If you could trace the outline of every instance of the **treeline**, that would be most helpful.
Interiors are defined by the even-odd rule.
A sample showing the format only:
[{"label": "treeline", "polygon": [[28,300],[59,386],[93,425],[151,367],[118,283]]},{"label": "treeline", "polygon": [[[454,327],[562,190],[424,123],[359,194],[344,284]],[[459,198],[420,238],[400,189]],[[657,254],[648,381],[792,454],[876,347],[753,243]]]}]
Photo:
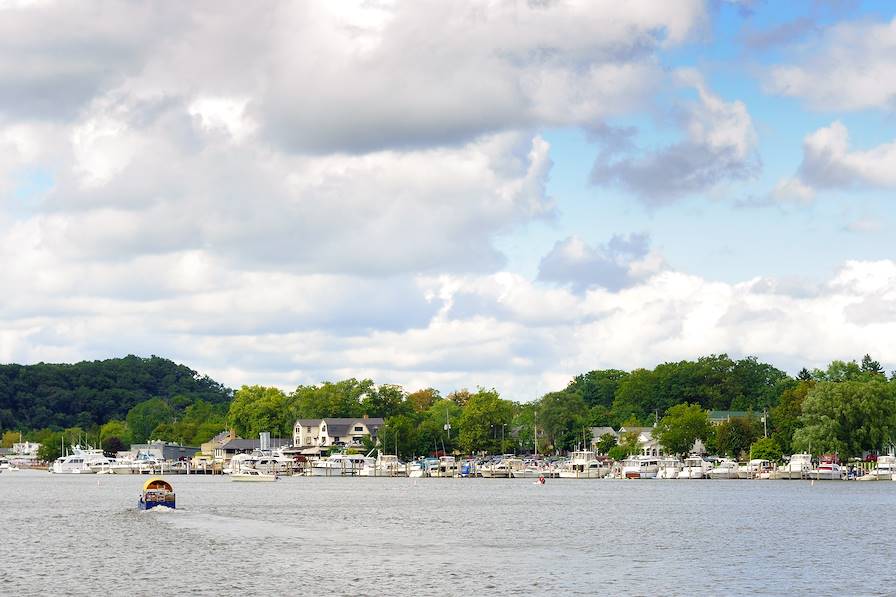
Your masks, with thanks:
[{"label": "treeline", "polygon": [[131,355],[124,358],[70,364],[0,365],[0,429],[57,429],[73,427],[88,429],[114,419],[124,419],[129,411],[137,404],[153,398],[163,398],[175,409],[182,409],[199,400],[212,404],[228,404],[233,392],[206,376],[201,376],[187,367],[159,357],[142,358]]},{"label": "treeline", "polygon": [[[443,451],[498,453],[534,449],[537,425],[539,453],[563,452],[590,438],[590,427],[657,426],[656,435],[675,451],[699,437],[712,452],[740,457],[768,432],[769,438],[762,439],[763,453],[832,452],[852,456],[886,447],[896,437],[896,381],[889,380],[880,365],[867,354],[860,362],[833,361],[825,370],[802,370],[795,378],[752,357],[734,360],[723,354],[659,365],[653,369],[592,371],[575,377],[566,388],[546,394],[534,402],[518,403],[503,399],[495,389],[458,390],[444,395],[432,388],[409,392],[397,385],[377,385],[369,378],[300,386],[291,392],[264,386],[244,386],[232,395],[226,388],[183,367],[205,393],[185,393],[182,385],[151,383],[145,384],[159,392],[141,401],[105,410],[114,414],[104,420],[99,412],[84,411],[85,425],[48,427],[27,433],[33,441],[58,441],[63,431],[70,440],[81,435],[107,449],[153,438],[198,445],[228,427],[244,438],[254,438],[262,431],[289,438],[297,418],[384,416],[386,423],[379,436],[383,445],[405,458]],[[745,411],[747,415],[716,426],[709,425],[707,410]],[[601,447],[618,455],[636,449],[631,434],[618,442],[607,439]],[[2,421],[4,428],[20,430],[34,427],[9,425]],[[127,357],[143,363],[155,360]]]}]

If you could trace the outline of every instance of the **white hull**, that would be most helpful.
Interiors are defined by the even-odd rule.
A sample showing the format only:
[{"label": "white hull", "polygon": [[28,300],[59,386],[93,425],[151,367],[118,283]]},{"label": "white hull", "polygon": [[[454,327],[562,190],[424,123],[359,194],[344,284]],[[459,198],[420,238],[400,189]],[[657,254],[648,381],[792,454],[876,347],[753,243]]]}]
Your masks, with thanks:
[{"label": "white hull", "polygon": [[579,471],[561,470],[559,473],[559,478],[568,479],[595,479],[604,478],[609,473],[609,469],[603,468],[599,469],[587,469],[583,471]]},{"label": "white hull", "polygon": [[256,475],[251,475],[239,473],[231,474],[231,480],[241,482],[270,482],[277,481],[278,477],[275,475],[262,474]]},{"label": "white hull", "polygon": [[709,472],[709,478],[714,479],[738,479],[739,477],[737,471],[732,469],[724,469],[722,470],[713,470]]}]

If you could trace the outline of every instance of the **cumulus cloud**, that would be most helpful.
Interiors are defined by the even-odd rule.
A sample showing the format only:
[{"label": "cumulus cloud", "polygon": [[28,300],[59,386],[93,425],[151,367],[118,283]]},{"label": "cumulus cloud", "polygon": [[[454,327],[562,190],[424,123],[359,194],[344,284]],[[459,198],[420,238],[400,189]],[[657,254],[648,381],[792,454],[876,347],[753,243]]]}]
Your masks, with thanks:
[{"label": "cumulus cloud", "polygon": [[818,38],[798,51],[790,63],[772,67],[765,76],[765,87],[772,92],[802,99],[814,108],[821,110],[858,110],[872,108],[893,109],[896,96],[896,19],[886,22],[861,21],[836,24],[823,30]]},{"label": "cumulus cloud", "polygon": [[699,100],[687,107],[683,124],[686,135],[684,140],[657,150],[619,156],[613,151],[604,152],[597,160],[590,176],[594,184],[618,184],[634,193],[648,204],[662,204],[688,194],[706,190],[726,181],[750,178],[758,172],[760,163],[756,147],[757,142],[755,130],[745,104],[739,101],[727,102],[710,91],[698,76],[690,72],[680,74],[682,82],[695,86]]},{"label": "cumulus cloud", "polygon": [[780,181],[773,191],[773,197],[782,200],[792,200],[807,203],[814,199],[816,189],[828,189],[858,187],[889,188],[896,186],[896,142],[885,143],[867,150],[850,149],[848,128],[837,120],[830,125],[817,130],[806,136],[803,143],[803,157],[796,176]]},{"label": "cumulus cloud", "polygon": [[633,234],[628,236],[615,235],[606,245],[590,246],[577,236],[571,236],[555,244],[551,251],[542,258],[539,267],[538,280],[566,285],[580,292],[592,287],[600,287],[615,291],[629,286],[662,268],[662,259],[658,254],[650,252],[649,237],[645,234]]}]

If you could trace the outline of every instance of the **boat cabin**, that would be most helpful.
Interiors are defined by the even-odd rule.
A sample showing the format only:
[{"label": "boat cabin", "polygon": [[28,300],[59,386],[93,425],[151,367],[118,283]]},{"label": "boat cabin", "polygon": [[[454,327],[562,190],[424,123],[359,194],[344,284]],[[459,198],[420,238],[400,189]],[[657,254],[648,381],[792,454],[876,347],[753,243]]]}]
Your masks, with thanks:
[{"label": "boat cabin", "polygon": [[175,494],[172,485],[163,479],[159,478],[151,478],[144,484],[142,493],[138,502],[138,508],[142,510],[147,510],[159,506],[175,509]]}]

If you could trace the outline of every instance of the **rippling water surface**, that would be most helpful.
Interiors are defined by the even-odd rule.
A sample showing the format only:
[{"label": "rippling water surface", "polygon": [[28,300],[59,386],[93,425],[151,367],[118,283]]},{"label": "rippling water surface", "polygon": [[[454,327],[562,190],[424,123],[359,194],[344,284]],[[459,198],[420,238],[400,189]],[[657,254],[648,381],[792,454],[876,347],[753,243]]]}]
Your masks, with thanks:
[{"label": "rippling water surface", "polygon": [[227,477],[171,476],[178,498],[178,511],[140,513],[134,506],[145,476],[55,476],[28,470],[0,474],[0,595],[378,595],[587,594],[688,595],[775,594],[896,595],[893,542],[896,482],[674,481],[550,480],[542,487],[529,480],[449,479],[286,478],[274,483],[233,483]]}]

